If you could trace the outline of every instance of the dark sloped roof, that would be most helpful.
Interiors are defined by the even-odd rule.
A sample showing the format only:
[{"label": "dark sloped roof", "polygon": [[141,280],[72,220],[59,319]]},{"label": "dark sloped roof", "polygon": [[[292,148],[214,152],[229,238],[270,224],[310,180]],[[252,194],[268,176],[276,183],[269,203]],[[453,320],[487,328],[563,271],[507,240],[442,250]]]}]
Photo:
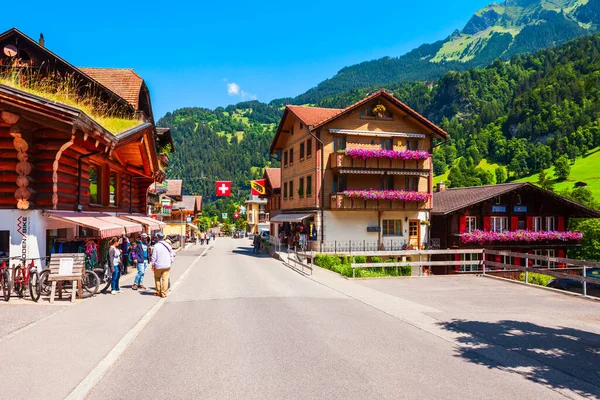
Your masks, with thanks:
[{"label": "dark sloped roof", "polygon": [[183,195],[181,201],[176,203],[176,207],[181,208],[185,210],[192,211],[200,211],[201,209],[201,204],[202,198],[201,196],[185,195]]},{"label": "dark sloped roof", "polygon": [[166,195],[172,197],[177,197],[182,195],[182,180],[167,180],[167,191]]},{"label": "dark sloped roof", "polygon": [[135,73],[133,69],[119,68],[97,68],[79,67],[80,70],[118,95],[129,103],[134,106],[136,110],[139,109],[139,97],[143,82],[143,79]]},{"label": "dark sloped roof", "polygon": [[281,187],[281,169],[279,168],[265,168],[265,175],[268,180],[269,180],[270,184],[273,189],[280,189]]},{"label": "dark sloped roof", "polygon": [[448,189],[433,194],[433,208],[431,212],[434,215],[443,215],[455,212],[513,191],[525,189],[537,192],[541,195],[551,197],[552,200],[561,202],[572,208],[574,215],[589,218],[600,218],[600,212],[582,205],[549,191],[540,188],[528,182],[522,182],[520,183],[509,183],[494,185],[457,188]]}]

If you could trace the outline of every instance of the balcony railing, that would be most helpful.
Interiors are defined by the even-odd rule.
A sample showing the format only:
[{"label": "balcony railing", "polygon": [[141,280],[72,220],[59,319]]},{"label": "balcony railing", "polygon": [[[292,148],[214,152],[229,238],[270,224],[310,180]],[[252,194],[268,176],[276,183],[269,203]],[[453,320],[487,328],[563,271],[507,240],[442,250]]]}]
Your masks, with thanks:
[{"label": "balcony railing", "polygon": [[412,201],[390,200],[374,200],[358,198],[351,198],[339,193],[330,195],[331,201],[331,210],[372,210],[393,211],[416,210],[426,210],[430,208],[430,200],[426,201]]},{"label": "balcony railing", "polygon": [[412,175],[422,175],[426,176],[430,174],[428,160],[411,160],[389,159],[378,159],[376,158],[363,160],[351,157],[342,153],[332,153],[330,156],[330,167],[343,173],[366,171],[378,171],[376,170],[386,171],[393,170]]}]

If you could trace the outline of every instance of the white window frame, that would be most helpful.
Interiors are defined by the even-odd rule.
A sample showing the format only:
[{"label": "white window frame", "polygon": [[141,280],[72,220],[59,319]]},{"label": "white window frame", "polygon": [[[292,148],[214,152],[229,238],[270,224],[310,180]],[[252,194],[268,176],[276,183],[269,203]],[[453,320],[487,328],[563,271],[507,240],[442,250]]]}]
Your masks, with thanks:
[{"label": "white window frame", "polygon": [[466,232],[469,233],[473,232],[473,231],[477,230],[477,217],[475,216],[467,216],[466,219]]},{"label": "white window frame", "polygon": [[479,263],[479,259],[477,254],[469,253],[462,255],[462,260],[465,261],[475,261],[475,263],[474,264],[466,265],[461,265],[460,268],[461,272],[476,272],[481,270],[481,267]]},{"label": "white window frame", "polygon": [[538,216],[534,216],[536,217],[532,217],[533,223],[532,222],[533,231],[538,232],[538,231],[542,231],[543,228],[542,223],[542,217]]},{"label": "white window frame", "polygon": [[553,216],[549,216],[551,217],[546,217],[546,231],[555,231],[556,229],[556,218]]},{"label": "white window frame", "polygon": [[507,231],[509,230],[508,223],[508,217],[504,217],[494,216],[490,218],[490,225],[491,231],[501,233],[499,232]]}]

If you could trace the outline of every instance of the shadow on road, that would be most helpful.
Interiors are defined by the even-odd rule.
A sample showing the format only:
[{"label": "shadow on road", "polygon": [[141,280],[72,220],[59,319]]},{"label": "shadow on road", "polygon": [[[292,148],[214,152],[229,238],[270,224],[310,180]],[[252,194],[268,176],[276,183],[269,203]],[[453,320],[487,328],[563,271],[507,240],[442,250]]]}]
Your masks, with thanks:
[{"label": "shadow on road", "polygon": [[253,252],[253,247],[238,247],[237,249],[233,250],[232,249],[232,253],[256,257],[265,258],[269,258],[269,255],[262,250],[261,251],[261,252],[257,254]]},{"label": "shadow on road", "polygon": [[[588,397],[596,397],[600,395],[600,335],[566,327],[550,328],[526,322],[506,320],[495,322],[454,320],[439,323],[444,329],[463,334],[457,341],[467,346],[458,350],[459,356],[471,362],[493,368],[516,370],[530,380],[555,389],[569,389]],[[500,366],[494,361],[485,357],[486,350],[493,352],[493,346],[499,346],[527,357],[507,357]],[[580,380],[557,376],[552,369],[557,370]]]}]

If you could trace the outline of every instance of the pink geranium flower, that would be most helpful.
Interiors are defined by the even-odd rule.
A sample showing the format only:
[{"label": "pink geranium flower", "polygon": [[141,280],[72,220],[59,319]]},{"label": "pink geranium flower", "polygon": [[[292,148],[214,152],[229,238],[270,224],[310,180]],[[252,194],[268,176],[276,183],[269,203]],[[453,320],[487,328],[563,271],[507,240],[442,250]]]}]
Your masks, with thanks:
[{"label": "pink geranium flower", "polygon": [[410,160],[423,160],[429,158],[430,154],[426,151],[414,150],[403,150],[399,151],[395,150],[373,149],[352,148],[345,150],[345,154],[352,158],[364,160],[369,159],[387,159]]},{"label": "pink geranium flower", "polygon": [[361,198],[369,200],[390,200],[413,201],[425,201],[431,199],[431,194],[424,192],[397,190],[375,190],[371,189],[369,190],[348,190],[343,192],[344,195],[350,198]]},{"label": "pink geranium flower", "polygon": [[567,231],[536,231],[524,230],[497,232],[490,231],[474,230],[476,231],[461,234],[461,241],[464,243],[477,243],[482,244],[488,242],[511,242],[518,241],[525,242],[550,241],[554,240],[563,241],[580,240],[583,238],[583,234],[579,232]]}]

